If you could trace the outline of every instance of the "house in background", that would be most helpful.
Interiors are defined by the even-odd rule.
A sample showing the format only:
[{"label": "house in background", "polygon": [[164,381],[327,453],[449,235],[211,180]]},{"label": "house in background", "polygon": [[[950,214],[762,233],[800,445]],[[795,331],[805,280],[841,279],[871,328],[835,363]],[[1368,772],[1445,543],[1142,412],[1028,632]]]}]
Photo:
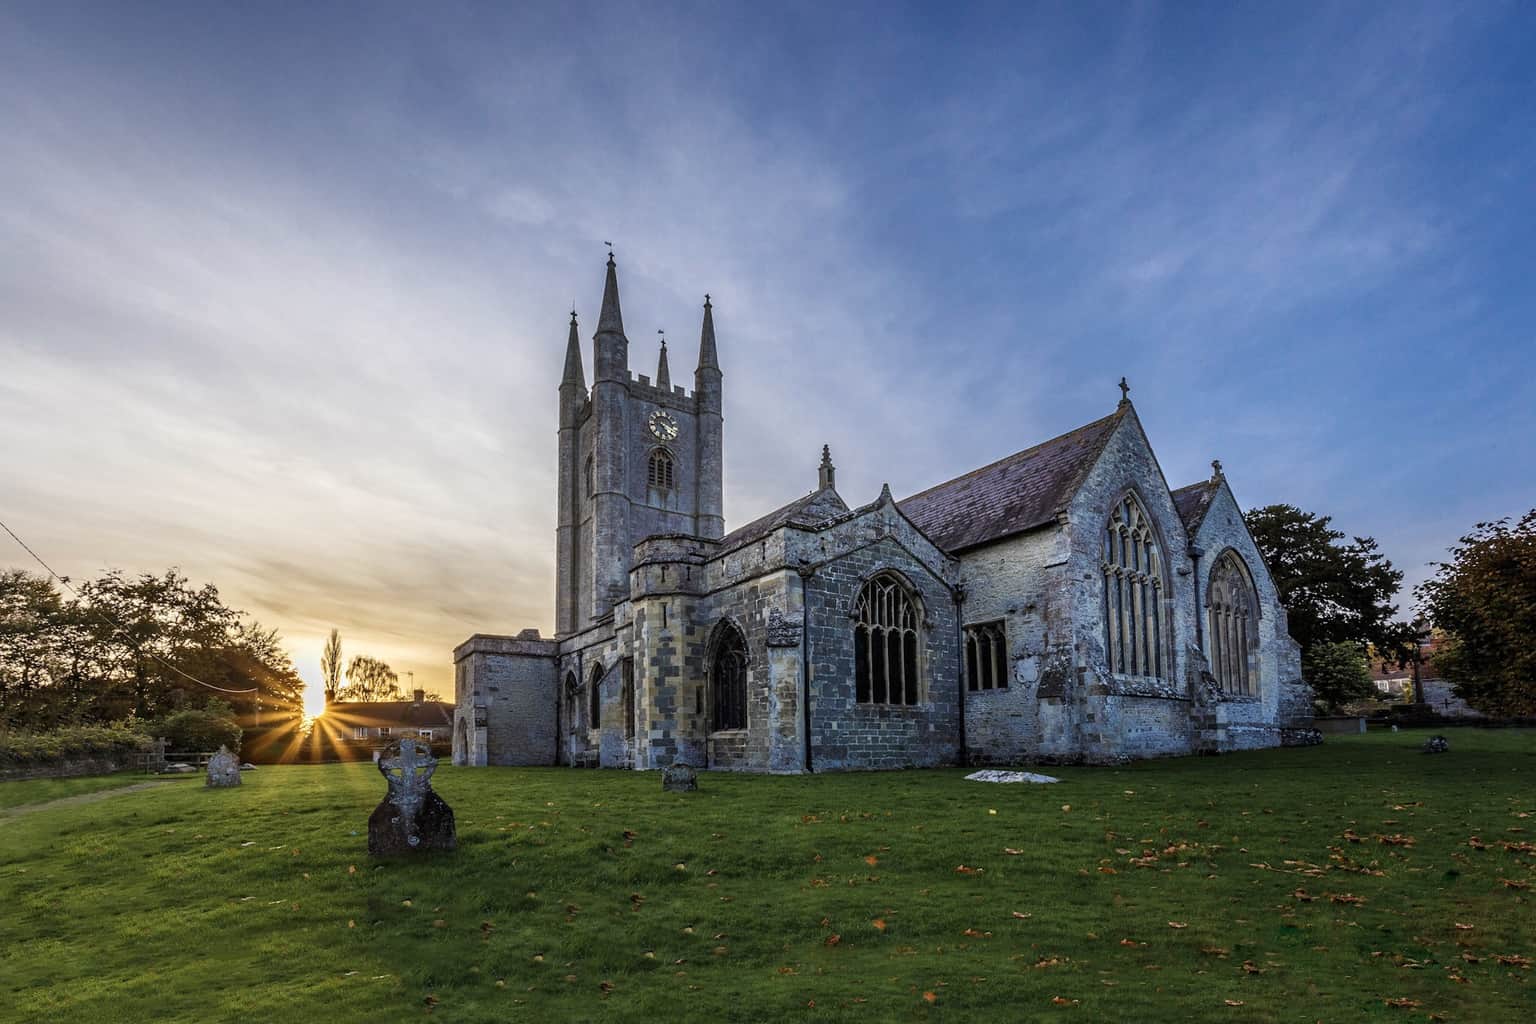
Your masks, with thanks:
[{"label": "house in background", "polygon": [[425,690],[415,689],[412,700],[369,702],[331,702],[326,706],[325,716],[337,734],[353,741],[363,742],[374,740],[383,743],[406,737],[442,741],[451,740],[454,704],[425,698]]}]

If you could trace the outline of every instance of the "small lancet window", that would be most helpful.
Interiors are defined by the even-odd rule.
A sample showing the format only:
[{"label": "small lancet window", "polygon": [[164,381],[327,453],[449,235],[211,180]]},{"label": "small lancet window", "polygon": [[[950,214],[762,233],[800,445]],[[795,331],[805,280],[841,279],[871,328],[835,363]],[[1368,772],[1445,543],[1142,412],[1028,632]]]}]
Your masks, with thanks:
[{"label": "small lancet window", "polygon": [[1003,620],[964,627],[967,687],[971,691],[999,689],[1008,688],[1006,625]]},{"label": "small lancet window", "polygon": [[1150,518],[1134,495],[1127,495],[1114,505],[1101,542],[1101,568],[1104,580],[1103,611],[1106,662],[1112,674],[1163,679],[1171,674],[1170,636],[1165,605],[1166,586],[1162,558]]},{"label": "small lancet window", "polygon": [[1258,604],[1246,567],[1230,548],[1216,560],[1211,569],[1207,603],[1207,650],[1210,667],[1222,691],[1231,694],[1258,695],[1258,645],[1257,630]]},{"label": "small lancet window", "polygon": [[585,493],[589,497],[593,496],[595,492],[595,482],[593,458],[589,456],[585,459],[584,470]]},{"label": "small lancet window", "polygon": [[666,449],[658,448],[652,451],[648,460],[648,486],[662,489],[672,489],[674,485],[674,465],[672,456]]},{"label": "small lancet window", "polygon": [[919,701],[918,631],[921,620],[917,603],[900,578],[889,572],[879,574],[865,583],[859,594],[854,611],[854,630],[856,698],[859,703],[914,705]]},{"label": "small lancet window", "polygon": [[603,670],[601,665],[596,665],[590,678],[588,699],[589,707],[589,718],[588,727],[595,730],[601,728],[602,705],[601,688],[603,677]]}]

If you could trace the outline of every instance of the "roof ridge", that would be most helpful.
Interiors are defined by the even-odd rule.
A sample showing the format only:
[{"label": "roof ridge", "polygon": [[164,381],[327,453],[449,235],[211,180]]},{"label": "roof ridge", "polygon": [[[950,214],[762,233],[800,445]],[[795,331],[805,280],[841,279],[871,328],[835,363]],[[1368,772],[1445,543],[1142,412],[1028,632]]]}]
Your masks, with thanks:
[{"label": "roof ridge", "polygon": [[986,472],[1004,464],[1021,458],[1078,433],[1087,431],[1123,416],[1123,407],[1105,416],[1052,437],[955,477],[940,482],[900,500],[897,504],[902,504],[924,496],[939,489]]}]

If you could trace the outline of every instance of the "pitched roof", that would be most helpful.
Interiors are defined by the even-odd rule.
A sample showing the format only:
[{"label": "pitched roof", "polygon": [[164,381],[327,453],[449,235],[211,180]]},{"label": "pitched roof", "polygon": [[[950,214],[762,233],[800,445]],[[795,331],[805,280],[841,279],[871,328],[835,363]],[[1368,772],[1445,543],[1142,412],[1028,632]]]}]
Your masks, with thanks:
[{"label": "pitched roof", "polygon": [[719,550],[726,551],[752,543],[765,537],[770,533],[786,525],[814,527],[847,512],[848,506],[833,488],[828,487],[810,493],[731,532],[721,539]]},{"label": "pitched roof", "polygon": [[419,703],[410,700],[370,702],[334,702],[325,707],[325,718],[341,726],[420,728],[452,727],[454,705],[438,701],[423,701]]},{"label": "pitched roof", "polygon": [[1172,496],[1179,515],[1185,526],[1188,533],[1192,539],[1202,522],[1220,488],[1220,478],[1213,478],[1172,491]]},{"label": "pitched roof", "polygon": [[1064,509],[1129,407],[1128,402],[1111,415],[907,498],[897,504],[901,511],[944,551],[955,552],[1045,525]]}]

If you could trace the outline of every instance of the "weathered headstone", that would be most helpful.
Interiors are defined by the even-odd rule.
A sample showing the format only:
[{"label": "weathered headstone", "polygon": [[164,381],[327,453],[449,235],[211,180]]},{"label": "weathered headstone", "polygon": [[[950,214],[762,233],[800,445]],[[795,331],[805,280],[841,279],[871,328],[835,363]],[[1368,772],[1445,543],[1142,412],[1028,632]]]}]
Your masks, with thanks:
[{"label": "weathered headstone", "polygon": [[679,763],[665,768],[662,775],[662,784],[664,792],[692,792],[698,789],[696,770],[690,765]]},{"label": "weathered headstone", "polygon": [[1449,746],[1447,738],[1442,735],[1436,735],[1426,740],[1422,749],[1424,753],[1441,753],[1448,752]]},{"label": "weathered headstone", "polygon": [[377,762],[378,769],[385,777],[389,787],[385,798],[375,809],[369,819],[368,850],[374,856],[394,856],[432,850],[455,850],[456,834],[453,812],[450,807],[431,787],[430,779],[438,762],[418,740],[407,738],[388,745]]},{"label": "weathered headstone", "polygon": [[209,787],[222,788],[242,785],[242,780],[240,775],[241,767],[238,758],[228,750],[227,746],[222,745],[210,760],[207,767],[205,785]]}]

